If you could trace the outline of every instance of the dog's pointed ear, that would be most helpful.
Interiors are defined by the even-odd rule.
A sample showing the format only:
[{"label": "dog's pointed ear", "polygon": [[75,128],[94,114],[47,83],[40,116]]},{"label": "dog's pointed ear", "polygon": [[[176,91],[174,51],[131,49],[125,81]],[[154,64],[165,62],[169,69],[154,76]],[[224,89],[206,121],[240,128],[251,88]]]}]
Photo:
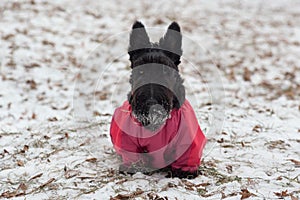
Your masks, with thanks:
[{"label": "dog's pointed ear", "polygon": [[159,43],[161,48],[166,51],[167,56],[171,58],[176,65],[178,65],[180,62],[180,58],[182,54],[182,36],[181,32],[180,27],[177,22],[172,22],[169,26],[167,31],[163,38],[160,39]]},{"label": "dog's pointed ear", "polygon": [[141,22],[137,21],[133,24],[131,33],[130,35],[128,52],[131,61],[137,57],[141,49],[149,48],[151,45],[148,35],[146,32],[144,25]]}]

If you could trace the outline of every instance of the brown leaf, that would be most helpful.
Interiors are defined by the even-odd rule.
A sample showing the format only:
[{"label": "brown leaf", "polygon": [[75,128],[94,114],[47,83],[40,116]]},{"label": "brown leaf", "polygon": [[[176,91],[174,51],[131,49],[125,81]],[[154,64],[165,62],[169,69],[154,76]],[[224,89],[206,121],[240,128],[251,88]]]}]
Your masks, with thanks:
[{"label": "brown leaf", "polygon": [[154,23],[154,24],[159,25],[164,23],[165,22],[161,19],[159,18],[155,20]]},{"label": "brown leaf", "polygon": [[53,121],[57,121],[59,120],[55,117],[51,117],[53,118],[48,118],[48,121],[53,122]]},{"label": "brown leaf", "polygon": [[248,68],[245,68],[244,71],[243,75],[243,79],[246,81],[251,81],[251,73]]},{"label": "brown leaf", "polygon": [[19,152],[24,153],[27,151],[28,151],[29,147],[28,145],[24,145],[23,149]]},{"label": "brown leaf", "polygon": [[144,191],[139,188],[137,188],[136,191],[128,194],[119,194],[114,197],[111,197],[110,200],[125,200],[132,199],[137,196],[144,193]]},{"label": "brown leaf", "polygon": [[3,192],[0,197],[7,198],[11,198],[16,196],[16,191],[11,192],[7,191],[5,192]]},{"label": "brown leaf", "polygon": [[23,190],[24,191],[28,190],[27,189],[27,188],[26,184],[22,182],[22,184],[21,182],[18,188],[19,189]]},{"label": "brown leaf", "polygon": [[267,88],[265,89],[273,90],[275,88],[274,85],[273,85],[267,81],[262,81],[259,85],[262,87]]},{"label": "brown leaf", "polygon": [[97,158],[87,158],[85,161],[93,163],[96,163],[97,162]]},{"label": "brown leaf", "polygon": [[3,41],[4,40],[8,40],[16,36],[13,34],[8,34],[4,36],[2,36]]},{"label": "brown leaf", "polygon": [[289,196],[288,191],[286,190],[284,191],[278,192],[274,192],[275,195],[281,198]]},{"label": "brown leaf", "polygon": [[18,166],[24,166],[24,162],[20,160],[18,160],[17,163]]},{"label": "brown leaf", "polygon": [[222,145],[223,148],[234,148],[236,146],[229,144],[225,144],[227,145]]},{"label": "brown leaf", "polygon": [[252,131],[257,132],[261,132],[262,130],[262,126],[260,125],[255,125],[252,130]]},{"label": "brown leaf", "polygon": [[69,108],[69,104],[66,105],[62,107],[58,107],[54,105],[51,105],[51,108],[54,110],[67,110],[65,109]]},{"label": "brown leaf", "polygon": [[44,173],[40,173],[32,177],[27,181],[29,182],[31,180],[41,177],[43,174]]},{"label": "brown leaf", "polygon": [[227,165],[226,168],[228,173],[232,173],[233,172],[233,168],[232,165]]},{"label": "brown leaf", "polygon": [[48,140],[52,137],[50,137],[46,135],[44,135],[43,138],[47,140]]},{"label": "brown leaf", "polygon": [[96,95],[99,99],[100,100],[106,100],[108,97],[108,93],[106,92],[100,91],[96,91],[95,93],[95,97]]},{"label": "brown leaf", "polygon": [[37,89],[37,85],[35,81],[33,80],[27,80],[26,83],[27,84],[31,87],[29,88],[33,90]]},{"label": "brown leaf", "polygon": [[220,138],[222,139],[217,140],[218,143],[224,143],[224,138]]},{"label": "brown leaf", "polygon": [[101,116],[101,113],[97,111],[94,111],[93,114],[93,116]]},{"label": "brown leaf", "polygon": [[159,195],[158,195],[153,192],[151,192],[147,194],[147,196],[149,199],[150,200],[156,200],[160,198]]},{"label": "brown leaf", "polygon": [[42,43],[44,45],[48,45],[54,47],[55,45],[56,44],[47,40],[43,40]]},{"label": "brown leaf", "polygon": [[243,147],[245,147],[245,145],[244,141],[241,141],[242,148]]},{"label": "brown leaf", "polygon": [[296,167],[300,167],[300,161],[293,159],[289,159],[290,161],[294,163]]},{"label": "brown leaf", "polygon": [[268,149],[273,150],[271,149],[275,149],[286,150],[288,146],[289,147],[290,145],[286,143],[284,142],[286,141],[281,140],[277,140],[275,141],[271,141],[265,144],[268,145]]},{"label": "brown leaf", "polygon": [[253,196],[257,196],[255,195],[252,193],[251,193],[246,189],[241,189],[241,194],[240,192],[241,196],[242,194],[241,199],[245,199],[250,197]]},{"label": "brown leaf", "polygon": [[76,170],[66,170],[64,175],[66,179],[69,179],[76,176],[80,174],[80,172]]},{"label": "brown leaf", "polygon": [[30,64],[25,64],[24,67],[28,69],[33,68],[40,67],[40,64],[36,63],[28,63]]},{"label": "brown leaf", "polygon": [[39,188],[42,188],[46,186],[56,180],[54,179],[56,178],[52,178],[50,179],[45,183],[39,186]]}]

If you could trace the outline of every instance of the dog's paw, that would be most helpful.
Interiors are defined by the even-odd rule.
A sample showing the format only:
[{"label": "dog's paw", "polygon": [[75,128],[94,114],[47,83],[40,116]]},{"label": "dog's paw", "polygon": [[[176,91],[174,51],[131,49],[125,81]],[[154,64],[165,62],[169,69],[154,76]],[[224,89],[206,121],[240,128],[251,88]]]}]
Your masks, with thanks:
[{"label": "dog's paw", "polygon": [[136,169],[132,167],[128,167],[124,165],[120,165],[119,168],[119,173],[125,175],[129,175],[127,174],[132,175],[134,174],[138,171]]},{"label": "dog's paw", "polygon": [[140,172],[146,175],[151,175],[154,170],[149,168],[138,166],[130,166],[120,165],[119,168],[119,172],[120,174],[129,175],[127,174],[131,175],[136,174],[134,173]]},{"label": "dog's paw", "polygon": [[166,178],[174,178],[176,177],[181,179],[182,178],[193,179],[195,178],[200,174],[198,170],[194,171],[184,171],[180,169],[170,169],[172,170],[168,171],[168,176],[167,174]]}]

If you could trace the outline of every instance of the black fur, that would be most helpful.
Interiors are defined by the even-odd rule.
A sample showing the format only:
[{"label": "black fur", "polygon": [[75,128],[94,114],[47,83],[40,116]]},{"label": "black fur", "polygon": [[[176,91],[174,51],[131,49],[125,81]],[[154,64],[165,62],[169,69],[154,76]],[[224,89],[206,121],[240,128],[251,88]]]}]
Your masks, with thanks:
[{"label": "black fur", "polygon": [[[151,107],[155,105],[161,105],[156,108],[163,110],[162,117],[165,121],[173,108],[180,108],[185,99],[185,90],[183,85],[183,81],[178,72],[178,67],[182,53],[181,44],[182,37],[179,26],[175,21],[170,25],[166,33],[159,41],[159,43],[152,43],[150,41],[143,24],[138,21],[134,23],[130,37],[130,43],[128,51],[130,57],[132,72],[130,80],[131,86],[131,90],[128,96],[129,103],[131,104],[133,112],[144,126],[152,130],[158,129],[163,122],[159,123],[155,123],[148,119]],[[155,77],[154,83],[150,83],[153,77]]]},{"label": "black fur", "polygon": [[[160,39],[158,43],[151,43],[144,26],[141,22],[136,21],[133,25],[130,37],[128,52],[130,57],[132,71],[130,79],[131,89],[128,95],[128,100],[132,108],[132,112],[144,127],[154,131],[160,127],[168,117],[173,109],[179,109],[185,100],[185,89],[183,85],[183,80],[179,73],[178,67],[182,53],[182,37],[179,25],[175,22],[171,23],[165,35]],[[193,178],[198,175],[198,171],[192,172],[181,171],[180,169],[171,169],[169,166],[159,171],[168,171],[168,177]],[[121,173],[125,172],[130,174],[139,171],[146,173],[148,173],[148,169],[139,167],[126,167],[121,165],[119,169]],[[162,120],[158,122],[154,120],[150,120],[154,111]]]}]

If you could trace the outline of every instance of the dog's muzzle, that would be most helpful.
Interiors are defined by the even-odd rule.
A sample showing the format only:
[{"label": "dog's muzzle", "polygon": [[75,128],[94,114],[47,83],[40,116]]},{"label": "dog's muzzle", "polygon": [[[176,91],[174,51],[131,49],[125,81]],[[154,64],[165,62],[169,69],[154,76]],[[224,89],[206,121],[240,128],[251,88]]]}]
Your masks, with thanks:
[{"label": "dog's muzzle", "polygon": [[143,126],[147,129],[153,131],[154,131],[160,128],[165,122],[169,117],[169,112],[161,105],[154,99],[150,99],[145,101],[146,108],[143,109],[144,112],[139,113],[133,111],[134,116],[136,117],[138,121],[140,121]]}]

